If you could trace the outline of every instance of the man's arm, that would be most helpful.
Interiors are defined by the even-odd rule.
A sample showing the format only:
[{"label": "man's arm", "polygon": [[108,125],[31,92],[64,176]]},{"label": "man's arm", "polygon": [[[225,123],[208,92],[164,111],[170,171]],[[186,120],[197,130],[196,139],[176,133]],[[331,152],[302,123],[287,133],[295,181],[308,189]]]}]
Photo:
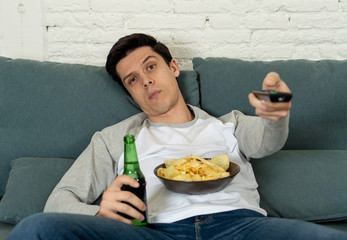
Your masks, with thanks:
[{"label": "man's arm", "polygon": [[[254,158],[260,158],[271,154],[281,149],[285,143],[288,135],[289,115],[289,111],[291,107],[291,102],[266,102],[257,98],[253,93],[249,93],[249,101],[252,106],[255,107],[255,112],[259,117],[247,116],[238,111],[234,111],[227,115],[221,117],[221,121],[228,121],[228,119],[235,124],[235,135],[238,141],[240,150],[247,159]],[[274,90],[280,92],[286,92],[290,93],[290,89],[280,77],[277,73],[271,72],[265,78],[263,82],[262,89],[267,90]]]},{"label": "man's arm", "polygon": [[91,205],[107,188],[110,183],[114,180],[116,168],[115,163],[113,160],[105,143],[101,133],[96,133],[93,137],[91,142],[82,154],[78,158],[72,166],[66,173],[51,194],[46,203],[44,211],[47,212],[59,212],[78,213],[91,215],[95,215],[99,210],[99,206]]},{"label": "man's arm", "polygon": [[247,159],[254,158],[260,158],[271,154],[281,149],[284,145],[286,141],[288,135],[288,131],[289,115],[286,117],[278,121],[273,121],[264,119],[260,117],[255,116],[251,116],[245,115],[239,111],[234,111],[219,118],[224,122],[230,122],[234,123],[235,127],[235,135],[237,139],[240,151]]},{"label": "man's arm", "polygon": [[[135,135],[140,129],[145,118],[145,114],[140,113],[121,122],[106,128],[99,132],[95,133],[89,145],[63,177],[51,194],[46,203],[44,212],[56,212],[75,213],[101,216],[111,218],[131,224],[130,220],[120,216],[118,212],[124,213],[141,221],[143,218],[142,214],[132,208],[123,202],[128,202],[139,209],[144,210],[146,207],[140,199],[130,192],[122,191],[121,188],[124,184],[136,187],[138,183],[133,179],[129,177],[121,175],[117,176],[118,162],[123,151],[123,136],[127,134],[131,134]],[[100,206],[92,204],[102,195]]]}]

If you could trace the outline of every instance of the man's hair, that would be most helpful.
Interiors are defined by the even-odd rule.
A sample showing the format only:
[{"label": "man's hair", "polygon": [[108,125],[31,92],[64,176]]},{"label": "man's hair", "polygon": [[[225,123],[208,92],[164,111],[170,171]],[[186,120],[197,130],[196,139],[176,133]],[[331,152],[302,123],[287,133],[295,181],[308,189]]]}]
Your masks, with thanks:
[{"label": "man's hair", "polygon": [[116,65],[125,57],[133,51],[141,47],[149,46],[152,50],[158,54],[163,57],[164,61],[169,65],[172,59],[171,55],[168,48],[162,43],[158,41],[153,37],[149,35],[139,33],[135,33],[121,38],[114,44],[109,53],[107,57],[106,66],[105,66],[107,71],[112,77],[116,81],[124,88],[122,81],[119,76],[116,70]]}]

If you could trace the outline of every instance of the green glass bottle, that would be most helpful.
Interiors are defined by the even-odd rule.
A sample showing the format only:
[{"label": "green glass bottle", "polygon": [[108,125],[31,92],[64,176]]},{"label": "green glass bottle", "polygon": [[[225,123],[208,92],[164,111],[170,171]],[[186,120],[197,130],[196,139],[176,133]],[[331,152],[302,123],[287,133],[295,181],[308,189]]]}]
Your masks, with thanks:
[{"label": "green glass bottle", "polygon": [[[138,188],[134,188],[128,185],[124,185],[122,188],[123,190],[132,192],[139,198],[147,205],[146,188],[146,183],[145,178],[140,168],[135,144],[135,140],[133,135],[126,135],[124,138],[124,170],[123,174],[131,177],[135,179],[139,182],[140,186]],[[141,222],[126,215],[124,216],[132,220],[135,226],[148,226],[147,217],[147,211],[141,211],[129,203],[127,203],[140,212],[145,216],[145,219]]]}]

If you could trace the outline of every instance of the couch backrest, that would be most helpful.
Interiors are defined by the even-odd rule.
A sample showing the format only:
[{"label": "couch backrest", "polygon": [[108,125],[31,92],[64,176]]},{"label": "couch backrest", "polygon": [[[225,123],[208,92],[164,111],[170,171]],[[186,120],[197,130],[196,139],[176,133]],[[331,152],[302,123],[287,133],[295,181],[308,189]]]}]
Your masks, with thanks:
[{"label": "couch backrest", "polygon": [[223,58],[209,58],[205,59],[195,58],[193,62],[194,69],[198,74],[200,86],[201,107],[211,114],[219,116],[236,109],[248,114],[254,115],[254,110],[248,101],[248,94],[253,90],[261,90],[262,82],[267,73],[271,71],[278,72],[283,80],[287,83],[293,94],[292,107],[290,119],[290,133],[284,149],[333,149],[338,150],[347,149],[347,103],[346,99],[347,93],[347,61],[324,60],[320,61],[296,60],[264,62],[258,60],[253,62]]},{"label": "couch backrest", "polygon": [[[16,60],[0,57],[0,199],[4,192],[10,168],[10,161],[20,157],[53,157],[76,158],[88,144],[93,133],[118,122],[140,111],[134,106],[125,92],[106,72],[103,67],[25,60]],[[196,80],[196,74],[192,71],[182,71],[178,82],[188,103],[195,105],[199,105],[199,97],[198,84]]]},{"label": "couch backrest", "polygon": [[[25,60],[16,60],[0,57],[0,199],[4,192],[10,168],[10,160],[22,157],[55,157],[76,158],[88,144],[93,133],[128,117],[140,111],[120,86],[112,80],[103,67]],[[335,61],[331,60],[317,61],[295,60],[267,62],[252,62],[223,58],[195,58],[193,62],[194,68],[198,75],[199,84],[194,71],[182,71],[178,81],[187,103],[200,106],[212,115],[219,116],[236,109],[248,114],[253,114],[254,110],[248,103],[248,93],[261,88],[262,81],[268,71],[277,71],[293,91],[293,107],[291,111],[290,134],[284,149],[347,149],[347,104],[345,100],[347,85],[347,61]]]}]

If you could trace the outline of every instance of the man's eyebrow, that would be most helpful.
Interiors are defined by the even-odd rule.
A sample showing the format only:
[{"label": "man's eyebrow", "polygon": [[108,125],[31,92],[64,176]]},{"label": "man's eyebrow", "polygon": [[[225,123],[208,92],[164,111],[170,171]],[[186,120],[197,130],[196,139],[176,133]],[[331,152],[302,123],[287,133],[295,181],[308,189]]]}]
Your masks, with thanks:
[{"label": "man's eyebrow", "polygon": [[[147,56],[141,64],[142,65],[146,63],[150,58],[158,58],[156,56],[150,55],[148,56]],[[128,74],[123,78],[123,82],[125,82],[125,80],[134,72],[132,72]]]}]

